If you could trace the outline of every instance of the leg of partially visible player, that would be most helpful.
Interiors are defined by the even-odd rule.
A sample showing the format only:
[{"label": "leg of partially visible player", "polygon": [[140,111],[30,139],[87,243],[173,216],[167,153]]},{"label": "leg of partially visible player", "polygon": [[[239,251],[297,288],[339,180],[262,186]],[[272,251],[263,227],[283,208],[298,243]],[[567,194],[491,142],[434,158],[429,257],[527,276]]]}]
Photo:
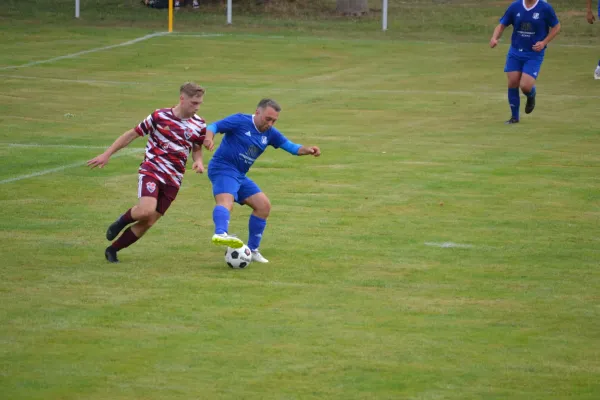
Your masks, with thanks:
[{"label": "leg of partially visible player", "polygon": [[248,246],[252,252],[252,260],[262,263],[266,263],[269,261],[262,256],[259,250],[260,245],[270,212],[271,208],[271,204],[267,196],[263,192],[259,192],[248,197],[242,202],[251,207],[253,211],[249,218],[249,233]]},{"label": "leg of partially visible player", "polygon": [[[586,17],[587,21],[590,25],[594,23],[596,19],[594,13],[592,9],[592,0],[587,0],[587,10]],[[600,59],[596,68],[594,72],[594,79],[599,80],[600,78]],[[598,7],[598,16],[600,19],[600,2],[599,0]]]}]

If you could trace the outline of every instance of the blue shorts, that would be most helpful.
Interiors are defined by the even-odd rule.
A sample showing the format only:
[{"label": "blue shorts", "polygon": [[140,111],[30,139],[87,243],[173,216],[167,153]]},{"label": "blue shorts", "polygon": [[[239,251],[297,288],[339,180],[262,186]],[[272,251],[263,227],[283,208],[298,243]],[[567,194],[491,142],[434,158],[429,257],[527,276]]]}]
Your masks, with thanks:
[{"label": "blue shorts", "polygon": [[244,200],[253,195],[261,192],[260,188],[249,178],[244,175],[232,176],[228,174],[224,174],[219,171],[213,171],[211,174],[211,169],[209,168],[208,176],[212,184],[213,194],[215,196],[219,194],[226,193],[233,195],[235,201],[238,203],[243,205]]},{"label": "blue shorts", "polygon": [[504,72],[511,72],[518,71],[526,74],[531,76],[537,80],[543,60],[543,58],[537,59],[531,59],[524,57],[518,57],[514,55],[509,52],[507,56],[505,65]]}]

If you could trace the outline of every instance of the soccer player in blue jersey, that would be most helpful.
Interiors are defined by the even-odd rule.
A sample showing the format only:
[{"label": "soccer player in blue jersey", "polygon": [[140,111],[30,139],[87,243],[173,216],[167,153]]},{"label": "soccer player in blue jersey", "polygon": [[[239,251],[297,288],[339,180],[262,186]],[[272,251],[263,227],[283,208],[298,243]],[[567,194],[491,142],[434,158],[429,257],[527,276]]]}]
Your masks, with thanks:
[{"label": "soccer player in blue jersey", "polygon": [[500,37],[507,26],[513,25],[513,30],[510,49],[507,56],[504,70],[507,74],[508,82],[508,100],[511,111],[511,118],[505,123],[510,124],[519,123],[520,100],[519,87],[527,98],[525,113],[529,114],[534,110],[535,106],[536,89],[535,85],[544,57],[546,47],[560,31],[560,23],[552,6],[543,0],[517,0],[510,5],[494,31],[490,41],[490,48],[496,47]]},{"label": "soccer player in blue jersey", "polygon": [[208,176],[211,181],[216,204],[213,211],[213,219],[215,226],[215,232],[212,238],[214,244],[238,248],[244,243],[236,237],[228,234],[229,219],[234,202],[252,207],[253,211],[249,219],[249,237],[247,245],[252,252],[252,260],[261,263],[269,262],[258,250],[271,208],[270,200],[246,174],[255,161],[269,145],[275,148],[280,148],[296,156],[308,155],[320,156],[321,152],[318,146],[305,146],[291,142],[273,126],[278,119],[281,108],[273,99],[262,99],[258,104],[255,114],[234,114],[207,126],[204,145],[209,151],[214,148],[214,134],[225,133],[221,144],[209,163]]},{"label": "soccer player in blue jersey", "polygon": [[[586,18],[588,22],[588,23],[593,24],[595,20],[594,12],[592,10],[592,0],[587,0],[587,13]],[[600,59],[594,73],[594,78],[596,79],[600,79]],[[600,18],[600,0],[598,3],[598,15]]]}]

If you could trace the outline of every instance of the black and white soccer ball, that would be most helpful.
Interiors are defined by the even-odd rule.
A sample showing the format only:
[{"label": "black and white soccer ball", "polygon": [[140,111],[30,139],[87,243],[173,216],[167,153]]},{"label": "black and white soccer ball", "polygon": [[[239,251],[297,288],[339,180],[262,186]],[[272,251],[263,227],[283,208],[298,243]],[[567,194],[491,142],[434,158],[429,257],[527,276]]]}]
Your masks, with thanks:
[{"label": "black and white soccer ball", "polygon": [[252,261],[252,255],[251,251],[247,245],[243,245],[242,247],[237,249],[228,247],[225,254],[225,261],[230,268],[235,269],[242,269],[248,267]]}]

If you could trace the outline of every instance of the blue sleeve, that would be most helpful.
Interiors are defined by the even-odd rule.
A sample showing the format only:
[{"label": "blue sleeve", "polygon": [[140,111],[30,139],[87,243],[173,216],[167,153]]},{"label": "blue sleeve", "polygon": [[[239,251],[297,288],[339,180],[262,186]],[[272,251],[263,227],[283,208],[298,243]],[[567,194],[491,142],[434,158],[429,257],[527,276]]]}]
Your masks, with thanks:
[{"label": "blue sleeve", "polygon": [[548,12],[546,18],[547,25],[551,27],[551,28],[556,26],[559,22],[554,9],[553,8],[549,3],[548,6]]},{"label": "blue sleeve", "polygon": [[514,8],[512,4],[510,5],[506,11],[502,18],[500,18],[499,23],[505,26],[508,26],[513,24],[514,18],[514,14],[513,10]]},{"label": "blue sleeve", "polygon": [[302,145],[296,144],[288,140],[287,141],[283,143],[280,147],[281,148],[289,153],[293,155],[298,155],[298,152]]},{"label": "blue sleeve", "polygon": [[275,148],[278,148],[282,146],[288,139],[279,131],[275,128],[273,126],[269,135],[269,144]]},{"label": "blue sleeve", "polygon": [[[206,127],[215,133],[231,133],[234,129],[239,123],[240,119],[239,114],[235,114],[227,117],[221,120],[214,122]],[[216,129],[210,129],[214,127]]]}]

